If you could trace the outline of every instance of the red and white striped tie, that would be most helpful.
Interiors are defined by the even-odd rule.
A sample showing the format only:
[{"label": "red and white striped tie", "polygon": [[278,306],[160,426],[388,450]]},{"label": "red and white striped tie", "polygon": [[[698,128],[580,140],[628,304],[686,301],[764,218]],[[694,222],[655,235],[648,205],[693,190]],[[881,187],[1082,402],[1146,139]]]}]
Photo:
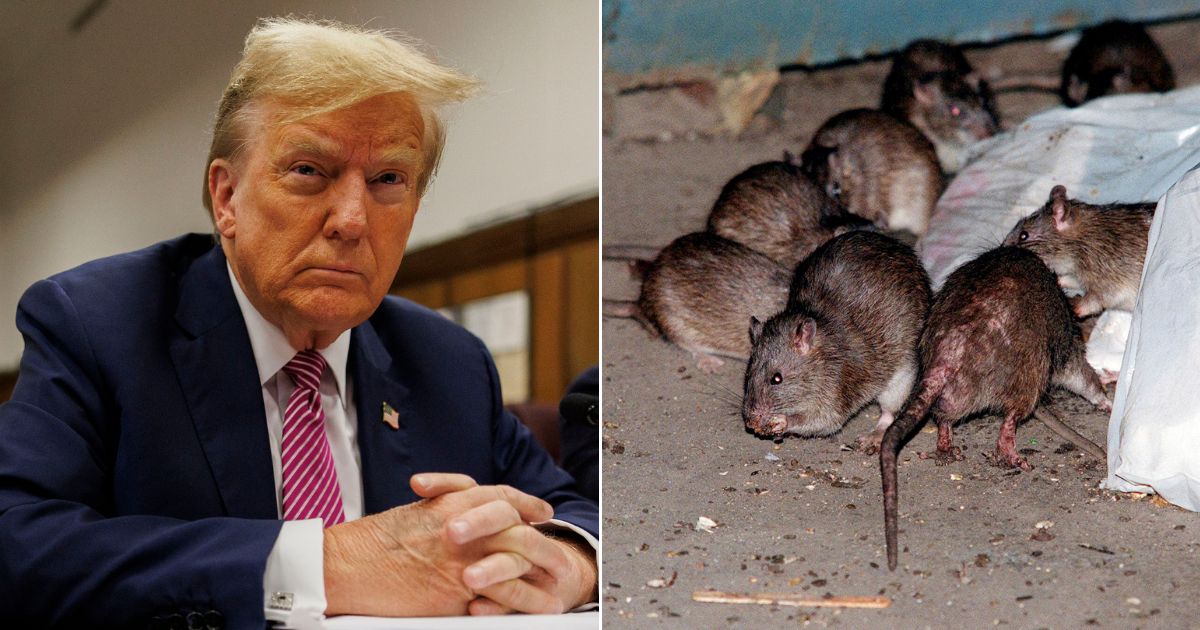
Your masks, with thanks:
[{"label": "red and white striped tie", "polygon": [[322,409],[319,388],[321,376],[327,366],[324,358],[315,350],[305,350],[298,353],[283,369],[297,386],[290,397],[284,414],[281,458],[283,491],[282,498],[284,520],[321,518],[327,527],[344,522],[344,513],[337,473],[324,427],[325,415]]}]

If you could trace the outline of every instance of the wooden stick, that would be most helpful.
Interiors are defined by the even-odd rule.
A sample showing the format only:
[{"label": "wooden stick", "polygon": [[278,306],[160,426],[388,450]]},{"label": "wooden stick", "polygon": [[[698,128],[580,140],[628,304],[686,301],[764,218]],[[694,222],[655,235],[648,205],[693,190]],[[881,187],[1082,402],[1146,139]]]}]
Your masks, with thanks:
[{"label": "wooden stick", "polygon": [[733,593],[718,591],[695,591],[692,597],[693,601],[714,603],[775,605],[790,606],[833,607],[850,608],[887,608],[892,600],[888,597],[872,596],[811,597],[785,593],[767,593],[755,594]]}]

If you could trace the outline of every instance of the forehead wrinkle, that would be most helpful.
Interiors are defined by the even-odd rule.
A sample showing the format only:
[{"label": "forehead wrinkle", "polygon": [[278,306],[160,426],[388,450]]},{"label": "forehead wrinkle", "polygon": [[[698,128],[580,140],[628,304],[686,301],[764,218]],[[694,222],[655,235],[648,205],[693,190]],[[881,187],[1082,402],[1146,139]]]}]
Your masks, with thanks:
[{"label": "forehead wrinkle", "polygon": [[326,158],[336,158],[341,157],[342,151],[337,143],[318,134],[307,131],[299,133],[294,132],[286,134],[281,140],[279,144],[283,146],[285,151],[291,152],[295,151]]}]

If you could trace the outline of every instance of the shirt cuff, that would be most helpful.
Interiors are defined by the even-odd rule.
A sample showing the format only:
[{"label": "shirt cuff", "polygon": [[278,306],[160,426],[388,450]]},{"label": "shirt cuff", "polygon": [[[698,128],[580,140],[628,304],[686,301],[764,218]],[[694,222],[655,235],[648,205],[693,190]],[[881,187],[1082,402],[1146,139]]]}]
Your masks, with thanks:
[{"label": "shirt cuff", "polygon": [[[591,534],[585,530],[571,523],[557,519],[553,519],[538,524],[537,528],[543,530],[567,529],[584,539],[591,547],[594,554],[599,551],[599,544],[597,539]],[[598,601],[593,601],[581,605],[566,612],[584,612],[598,609]],[[597,561],[597,594],[601,590],[599,587],[599,564]]]},{"label": "shirt cuff", "polygon": [[265,616],[268,621],[280,623],[289,628],[304,630],[320,628],[326,606],[323,565],[323,523],[321,519],[284,521],[276,541],[268,557],[263,579]]}]

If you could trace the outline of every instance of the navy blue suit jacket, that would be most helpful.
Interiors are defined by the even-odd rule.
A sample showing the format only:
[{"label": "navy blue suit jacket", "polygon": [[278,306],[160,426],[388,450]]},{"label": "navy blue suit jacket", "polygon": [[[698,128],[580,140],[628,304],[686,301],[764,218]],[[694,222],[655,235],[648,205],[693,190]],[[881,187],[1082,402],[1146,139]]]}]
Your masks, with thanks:
[{"label": "navy blue suit jacket", "polygon": [[[229,628],[263,628],[263,570],[280,528],[261,390],[250,341],[232,290],[223,253],[210,236],[196,234],[87,264],[33,285],[21,299],[16,319],[26,345],[12,400],[0,408],[0,620],[17,626],[138,627],[159,614],[218,611]],[[571,491],[571,478],[556,467],[523,426],[502,408],[495,365],[479,340],[437,314],[405,300],[388,297],[368,321],[353,329],[348,364],[357,412],[365,512],[370,514],[417,500],[408,485],[410,475],[426,470],[467,473],[482,484],[508,484],[550,501],[558,517],[598,535],[598,508]],[[381,422],[383,402],[399,411],[399,431]]]}]

